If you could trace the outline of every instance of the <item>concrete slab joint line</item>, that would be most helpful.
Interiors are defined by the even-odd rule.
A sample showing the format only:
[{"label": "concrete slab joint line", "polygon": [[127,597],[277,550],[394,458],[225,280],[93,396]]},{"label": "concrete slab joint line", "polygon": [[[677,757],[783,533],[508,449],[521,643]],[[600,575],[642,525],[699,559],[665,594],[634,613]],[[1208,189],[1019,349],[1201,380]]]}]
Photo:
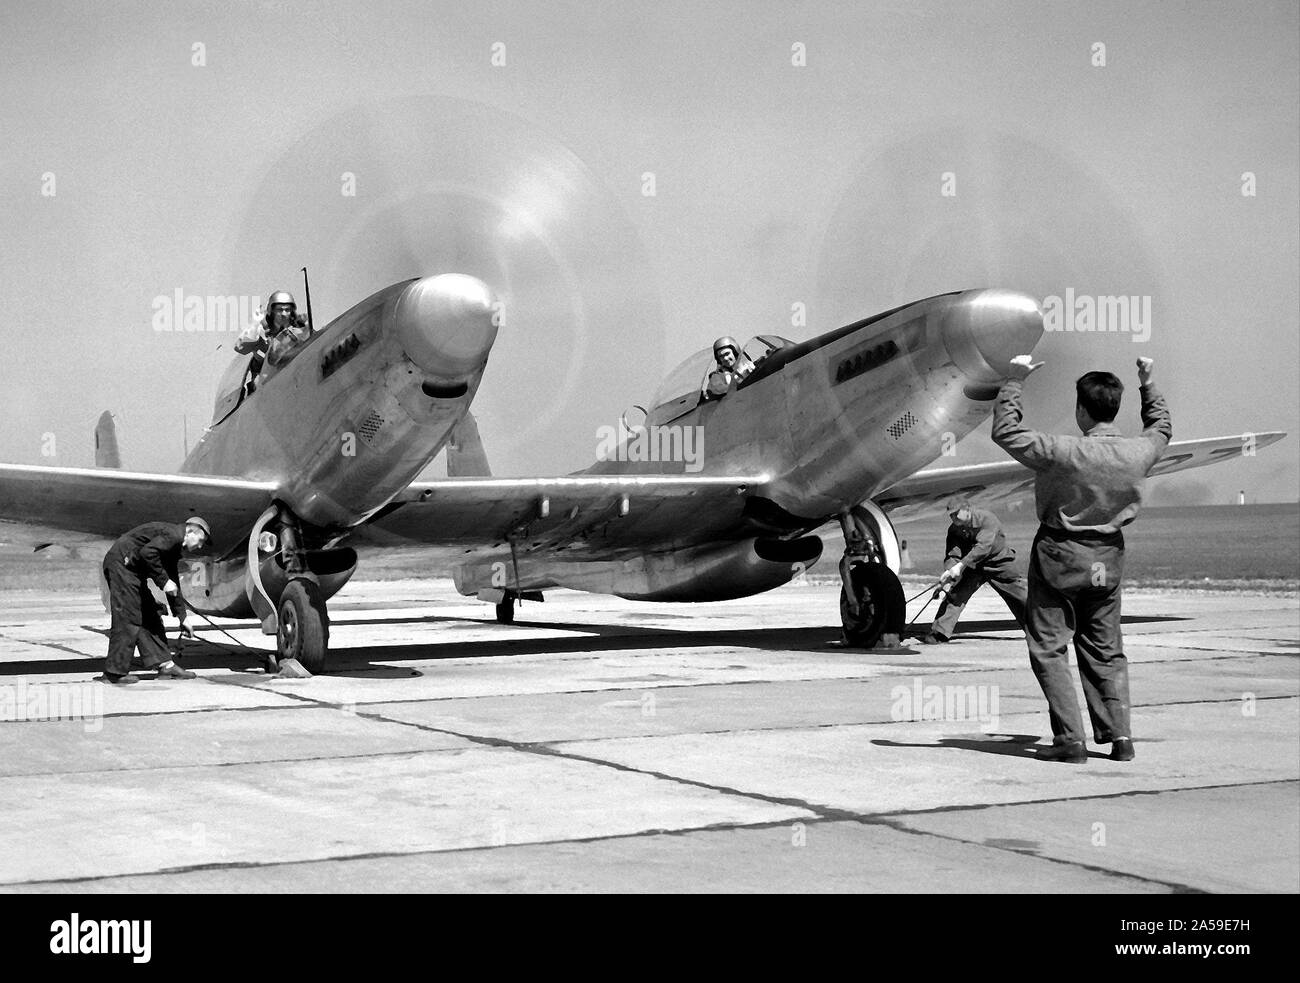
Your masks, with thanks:
[{"label": "concrete slab joint line", "polygon": [[[1129,637],[1137,760],[1113,764],[1094,745],[1087,769],[1046,764],[1018,754],[1048,733],[1041,696],[1015,632],[977,630],[1002,612],[977,596],[961,633],[943,650],[871,654],[828,647],[829,627],[789,628],[817,604],[833,611],[834,590],[810,585],[752,602],[725,602],[701,621],[694,607],[650,609],[669,629],[624,630],[621,605],[557,591],[524,627],[409,619],[411,625],[338,624],[336,672],[301,681],[272,681],[199,643],[180,656],[201,678],[131,687],[131,693],[88,683],[100,658],[71,648],[86,635],[62,610],[0,632],[0,710],[18,707],[6,694],[96,692],[103,698],[95,720],[11,714],[0,725],[0,769],[13,795],[0,835],[12,848],[0,861],[0,881],[8,890],[247,889],[398,882],[420,870],[462,871],[465,885],[589,887],[601,864],[614,864],[623,883],[662,890],[661,874],[686,887],[710,865],[746,858],[716,888],[934,889],[934,870],[971,887],[1161,892],[1300,889],[1300,761],[1300,660],[1286,648],[1300,631],[1300,612],[1285,597],[1234,632],[1229,602],[1139,599],[1125,610],[1136,619],[1174,610],[1181,629]],[[999,722],[897,713],[891,693],[914,684],[997,690]],[[75,803],[93,799],[109,813],[154,802],[177,832],[176,849],[148,855],[84,819]],[[316,816],[324,833],[272,848],[242,835],[250,820],[282,821],[284,814]],[[852,844],[918,876],[888,876],[832,852]],[[181,765],[155,750],[176,727],[185,727],[193,754]],[[396,834],[380,839],[373,832],[377,815],[396,817]],[[89,845],[74,857],[55,848],[71,836]],[[1096,822],[1109,826],[1105,850],[1088,840]],[[1179,830],[1180,851],[1167,850],[1168,830]],[[385,587],[349,585],[363,599]]]}]

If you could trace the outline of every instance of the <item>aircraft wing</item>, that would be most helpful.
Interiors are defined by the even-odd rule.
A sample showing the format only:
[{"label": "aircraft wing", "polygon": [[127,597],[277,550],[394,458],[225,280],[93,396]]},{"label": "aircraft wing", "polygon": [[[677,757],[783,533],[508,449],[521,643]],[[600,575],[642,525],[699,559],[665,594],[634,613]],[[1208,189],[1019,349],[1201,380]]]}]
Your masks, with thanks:
[{"label": "aircraft wing", "polygon": [[547,544],[580,551],[585,543],[600,541],[610,523],[618,523],[618,546],[633,549],[639,544],[638,529],[645,529],[644,542],[663,546],[663,528],[671,528],[684,539],[689,539],[696,523],[716,524],[718,512],[733,509],[739,519],[746,495],[768,482],[768,475],[576,475],[550,478],[459,477],[411,483],[396,499],[350,535],[348,543],[388,547],[444,545],[468,548],[505,545],[511,535],[530,546]]},{"label": "aircraft wing", "polygon": [[115,539],[130,528],[148,521],[182,521],[190,515],[200,514],[209,521],[219,552],[225,552],[240,541],[270,502],[277,486],[273,483],[212,476],[154,474],[95,468],[58,468],[4,464],[0,466],[0,539],[32,543]]},{"label": "aircraft wing", "polygon": [[[921,471],[877,496],[875,501],[895,519],[909,519],[942,514],[945,500],[956,494],[967,495],[975,504],[989,504],[1000,500],[1032,494],[1035,473],[1012,459],[989,463]],[[1204,466],[1241,456],[1273,443],[1285,436],[1284,431],[1171,442],[1160,460],[1150,473],[1153,477]],[[1254,443],[1247,443],[1247,435]]]},{"label": "aircraft wing", "polygon": [[[467,548],[504,545],[509,538],[581,552],[588,544],[598,552],[607,538],[629,551],[648,544],[664,548],[663,529],[672,528],[683,542],[692,542],[703,528],[716,526],[720,514],[732,509],[739,520],[746,494],[760,492],[768,475],[579,475],[549,478],[459,477],[413,483],[348,538],[360,546]],[[152,474],[117,470],[0,465],[0,539],[36,543],[112,539],[139,523],[157,520],[177,521],[196,513],[208,518],[221,553],[235,547],[275,495],[276,483],[214,476]],[[884,491],[875,500],[895,518],[908,519],[940,512],[947,497],[961,493],[982,504],[1029,494],[1034,473],[1012,460],[922,471]],[[1243,436],[1171,442],[1152,476],[1199,467],[1244,454]],[[1284,432],[1253,434],[1254,450],[1278,441]]]}]

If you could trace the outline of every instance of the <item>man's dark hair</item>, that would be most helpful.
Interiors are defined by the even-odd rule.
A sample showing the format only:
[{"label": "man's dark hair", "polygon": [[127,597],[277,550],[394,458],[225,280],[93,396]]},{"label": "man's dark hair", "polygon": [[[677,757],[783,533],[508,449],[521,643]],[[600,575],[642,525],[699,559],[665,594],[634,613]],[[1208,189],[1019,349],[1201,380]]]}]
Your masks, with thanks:
[{"label": "man's dark hair", "polygon": [[1077,401],[1093,420],[1100,422],[1112,422],[1119,410],[1123,389],[1123,385],[1119,378],[1110,372],[1094,371],[1081,376],[1076,383]]}]

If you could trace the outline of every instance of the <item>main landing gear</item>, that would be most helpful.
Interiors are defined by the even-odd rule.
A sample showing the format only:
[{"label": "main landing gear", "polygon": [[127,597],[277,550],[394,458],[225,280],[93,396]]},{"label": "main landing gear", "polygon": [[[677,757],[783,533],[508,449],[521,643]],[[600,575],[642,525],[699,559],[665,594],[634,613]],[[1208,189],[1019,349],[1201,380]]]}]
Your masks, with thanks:
[{"label": "main landing gear", "polygon": [[295,579],[290,581],[281,595],[278,608],[277,657],[282,666],[287,659],[297,660],[309,673],[317,674],[325,672],[327,661],[329,626],[325,602],[318,584],[308,579]]},{"label": "main landing gear", "polygon": [[[318,574],[309,564],[309,557],[316,557],[315,567],[325,576],[336,572],[328,560],[350,560],[342,551],[317,551],[311,554],[304,548],[297,519],[286,507],[272,506],[255,522],[248,544],[248,595],[256,613],[262,620],[262,632],[276,635],[277,646],[275,656],[268,654],[265,667],[268,673],[290,676],[305,676],[324,672],[327,668],[329,621],[325,601]],[[278,522],[278,536],[265,530],[273,521]],[[355,554],[348,551],[351,564],[355,564]]]},{"label": "main landing gear", "polygon": [[882,562],[854,563],[849,572],[859,605],[856,616],[849,611],[845,594],[841,592],[841,612],[845,643],[852,647],[873,648],[879,645],[883,647],[895,647],[901,644],[905,618],[905,596],[900,582],[891,569]]}]

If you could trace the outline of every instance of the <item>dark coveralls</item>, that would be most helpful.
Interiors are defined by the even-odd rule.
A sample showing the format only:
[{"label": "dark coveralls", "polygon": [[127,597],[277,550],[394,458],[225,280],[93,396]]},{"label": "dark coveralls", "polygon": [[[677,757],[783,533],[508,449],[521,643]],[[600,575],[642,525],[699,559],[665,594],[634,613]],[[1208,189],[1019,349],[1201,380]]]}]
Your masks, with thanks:
[{"label": "dark coveralls", "polygon": [[972,507],[970,523],[966,524],[954,521],[948,529],[945,561],[960,561],[963,573],[941,603],[930,632],[945,638],[951,637],[968,600],[984,583],[988,583],[1004,600],[1016,621],[1023,627],[1026,615],[1027,590],[1025,580],[1014,569],[1016,554],[1007,544],[1000,522],[992,512]]},{"label": "dark coveralls", "polygon": [[178,568],[184,533],[184,524],[153,522],[136,527],[119,538],[105,555],[102,569],[108,583],[111,618],[106,674],[127,675],[134,650],[138,646],[146,668],[153,668],[173,659],[166,642],[163,623],[147,581],[151,578],[161,590],[169,579],[177,585],[177,594],[167,596],[172,613],[181,620],[186,609],[181,595]]},{"label": "dark coveralls", "polygon": [[1040,524],[1029,569],[1027,640],[1031,664],[1048,703],[1055,744],[1084,741],[1083,727],[1069,669],[1068,650],[1072,639],[1096,743],[1111,743],[1116,737],[1131,737],[1128,671],[1122,643],[1121,605],[1124,541],[1120,528],[1133,520],[1140,509],[1145,477],[1160,458],[1172,435],[1171,417],[1165,401],[1152,384],[1141,387],[1143,433],[1127,439],[1113,423],[1099,423],[1082,436],[1044,434],[1022,426],[1022,380],[1009,380],[1001,387],[994,415],[992,438],[1015,459],[1036,472],[1036,506]]}]

